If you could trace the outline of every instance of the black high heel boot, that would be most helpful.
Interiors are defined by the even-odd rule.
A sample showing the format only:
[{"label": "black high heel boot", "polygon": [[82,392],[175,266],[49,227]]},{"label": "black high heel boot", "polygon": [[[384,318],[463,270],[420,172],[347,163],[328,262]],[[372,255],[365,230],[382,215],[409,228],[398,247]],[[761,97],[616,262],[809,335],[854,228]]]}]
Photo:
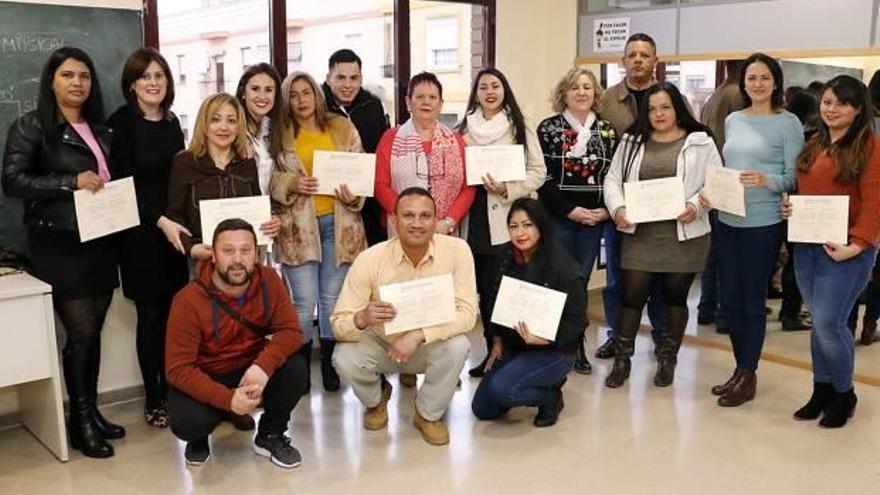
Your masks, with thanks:
[{"label": "black high heel boot", "polygon": [[808,402],[793,414],[794,420],[813,420],[818,419],[830,402],[834,393],[834,389],[830,383],[826,383],[814,382],[813,392]]},{"label": "black high heel boot", "polygon": [[582,336],[580,344],[577,351],[577,357],[575,362],[573,368],[576,373],[583,374],[592,374],[592,366],[588,359],[586,355],[585,348],[585,337]]},{"label": "black high heel boot", "polygon": [[677,361],[677,356],[681,346],[688,317],[688,307],[670,305],[666,307],[665,316],[667,331],[661,338],[660,344],[656,347],[657,363],[657,370],[654,379],[655,387],[667,387],[673,383]]},{"label": "black high heel boot", "polygon": [[605,382],[606,387],[613,388],[619,388],[628,380],[631,369],[631,358],[634,352],[634,339],[618,334],[615,338],[615,353],[614,364],[611,373],[606,377]]},{"label": "black high heel boot", "polygon": [[332,355],[337,341],[325,339],[320,339],[321,365],[322,380],[325,391],[332,392],[337,392],[340,388],[340,378],[332,364]]},{"label": "black high heel boot", "polygon": [[94,408],[86,390],[90,390],[91,376],[91,368],[89,351],[82,344],[68,343],[63,353],[63,364],[66,384],[70,401],[70,411],[68,429],[71,447],[81,451],[86,457],[101,458],[106,458],[114,455],[113,447],[108,443],[98,428],[95,422]]},{"label": "black high heel boot", "polygon": [[93,413],[95,425],[105,439],[113,440],[123,438],[126,433],[125,428],[120,425],[111,422],[104,417],[97,407],[97,390],[98,378],[100,367],[100,335],[95,345],[93,345],[90,353],[89,366],[90,379],[88,393],[88,401]]},{"label": "black high heel boot", "polygon": [[857,397],[852,388],[846,392],[841,393],[834,391],[831,399],[825,411],[824,417],[820,420],[819,425],[825,428],[839,428],[844,426],[853,415],[857,402]]}]

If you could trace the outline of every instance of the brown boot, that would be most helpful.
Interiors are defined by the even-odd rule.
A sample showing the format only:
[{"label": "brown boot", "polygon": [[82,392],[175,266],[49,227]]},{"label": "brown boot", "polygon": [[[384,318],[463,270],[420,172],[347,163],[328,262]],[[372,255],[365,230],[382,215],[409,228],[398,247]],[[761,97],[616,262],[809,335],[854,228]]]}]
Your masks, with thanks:
[{"label": "brown boot", "polygon": [[877,334],[877,320],[873,321],[863,320],[863,326],[861,336],[859,340],[861,344],[866,346],[870,345],[874,342],[880,341],[880,335]]},{"label": "brown boot", "polygon": [[370,407],[365,411],[363,423],[365,429],[372,431],[380,430],[386,427],[388,423],[387,403],[391,397],[392,389],[391,385],[386,380],[382,379],[381,388],[382,386],[380,401],[376,406]]},{"label": "brown boot", "polygon": [[756,393],[757,379],[756,374],[754,370],[742,369],[739,379],[735,380],[731,387],[718,399],[718,405],[724,407],[737,407],[753,399]]},{"label": "brown boot", "polygon": [[733,385],[739,377],[741,373],[741,369],[738,368],[737,367],[732,375],[724,384],[716,385],[711,388],[711,392],[713,395],[720,396],[725,394]]},{"label": "brown boot", "polygon": [[445,445],[449,443],[449,435],[448,430],[445,424],[442,420],[434,421],[430,421],[421,416],[417,408],[414,409],[413,425],[420,431],[421,435],[425,441],[432,445]]}]

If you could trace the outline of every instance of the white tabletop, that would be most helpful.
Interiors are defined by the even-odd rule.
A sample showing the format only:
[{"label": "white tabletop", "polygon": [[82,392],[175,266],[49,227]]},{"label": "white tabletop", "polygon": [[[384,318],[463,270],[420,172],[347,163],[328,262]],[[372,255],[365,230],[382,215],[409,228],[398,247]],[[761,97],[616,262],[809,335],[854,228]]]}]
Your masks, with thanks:
[{"label": "white tabletop", "polygon": [[52,287],[44,282],[26,273],[19,273],[19,274],[0,276],[0,299],[5,299],[40,294],[51,293]]}]

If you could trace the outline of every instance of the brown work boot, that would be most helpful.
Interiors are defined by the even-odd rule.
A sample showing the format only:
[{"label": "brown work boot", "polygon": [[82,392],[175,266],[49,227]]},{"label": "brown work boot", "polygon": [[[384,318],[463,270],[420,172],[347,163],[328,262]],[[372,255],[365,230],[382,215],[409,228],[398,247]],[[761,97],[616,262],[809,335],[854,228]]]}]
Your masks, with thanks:
[{"label": "brown work boot", "polygon": [[399,373],[399,383],[404,387],[408,388],[412,388],[416,387],[417,383],[417,378],[416,374],[404,373]]},{"label": "brown work boot", "polygon": [[391,385],[386,380],[382,379],[381,385],[382,389],[381,394],[380,401],[376,406],[367,408],[364,415],[364,429],[374,431],[382,429],[386,427],[388,423],[387,403],[391,397],[392,389]]},{"label": "brown work boot", "polygon": [[415,408],[413,420],[413,424],[420,432],[425,441],[432,445],[445,445],[449,443],[449,435],[448,430],[445,424],[442,420],[434,421],[430,421],[422,417],[417,408]]},{"label": "brown work boot", "polygon": [[742,369],[740,376],[724,394],[719,397],[718,401],[718,405],[724,407],[737,407],[753,399],[756,393],[757,380],[755,370]]}]

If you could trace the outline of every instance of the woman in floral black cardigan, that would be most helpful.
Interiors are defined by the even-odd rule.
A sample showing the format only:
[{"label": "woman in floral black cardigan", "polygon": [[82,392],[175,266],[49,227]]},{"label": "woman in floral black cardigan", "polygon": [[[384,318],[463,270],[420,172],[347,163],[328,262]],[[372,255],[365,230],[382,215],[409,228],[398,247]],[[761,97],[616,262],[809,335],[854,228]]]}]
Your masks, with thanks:
[{"label": "woman in floral black cardigan", "polygon": [[[596,114],[602,90],[593,72],[585,68],[574,67],[557,84],[552,97],[553,107],[557,114],[542,121],[537,130],[547,170],[546,181],[538,191],[541,201],[555,221],[558,241],[578,262],[584,278],[587,282],[599,251],[604,224],[610,219],[604,205],[602,185],[612,158],[617,139],[613,126]],[[577,373],[589,374],[592,369],[581,343],[574,368]]]}]

